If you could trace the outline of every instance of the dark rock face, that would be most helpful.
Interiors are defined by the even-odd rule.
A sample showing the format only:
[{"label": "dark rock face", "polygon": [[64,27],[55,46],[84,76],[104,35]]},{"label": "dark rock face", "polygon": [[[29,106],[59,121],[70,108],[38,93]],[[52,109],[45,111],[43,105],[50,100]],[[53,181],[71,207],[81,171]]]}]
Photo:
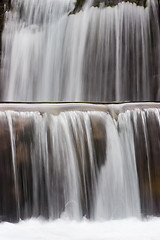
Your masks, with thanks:
[{"label": "dark rock face", "polygon": [[4,4],[2,0],[0,3],[0,54],[1,52],[1,36],[3,28],[4,20]]},{"label": "dark rock face", "polygon": [[2,40],[1,41],[2,30],[3,32],[4,19],[5,11],[9,10],[11,7],[11,0],[1,0],[0,3],[0,56],[1,54],[1,44],[2,46],[1,42]]},{"label": "dark rock face", "polygon": [[[113,7],[119,3],[123,1],[124,2],[128,2],[128,0],[94,0],[93,5],[95,7],[99,7],[101,5],[105,7],[109,6]],[[75,14],[75,13],[80,11],[85,3],[85,0],[77,0],[76,3],[75,7],[72,13]],[[129,2],[134,3],[135,3],[140,6],[144,6],[145,8],[147,0],[129,0]]]}]

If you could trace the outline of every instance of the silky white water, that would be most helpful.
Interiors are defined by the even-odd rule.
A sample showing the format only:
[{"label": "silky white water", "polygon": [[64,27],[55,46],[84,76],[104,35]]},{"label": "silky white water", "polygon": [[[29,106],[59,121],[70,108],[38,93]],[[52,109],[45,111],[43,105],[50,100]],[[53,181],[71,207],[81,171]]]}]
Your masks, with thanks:
[{"label": "silky white water", "polygon": [[[124,129],[119,126],[123,131],[120,137],[117,131],[117,124],[108,113],[98,112],[78,112],[80,111],[62,112],[57,116],[50,114],[44,114],[42,115],[38,112],[18,112],[7,111],[1,113],[1,119],[5,120],[5,115],[9,126],[14,182],[16,208],[18,220],[24,214],[23,218],[29,217],[30,214],[36,217],[40,215],[47,216],[52,219],[58,218],[62,216],[66,216],[72,219],[80,219],[84,216],[94,219],[112,219],[123,218],[133,216],[140,217],[140,204],[137,173],[133,141],[133,131],[132,126],[125,125]],[[22,122],[22,132],[15,132],[14,126]],[[130,142],[130,145],[122,147],[126,140]],[[133,156],[129,155],[130,150],[133,145]],[[26,134],[29,134],[29,142],[26,142]],[[130,121],[130,115],[126,115],[126,120]],[[26,151],[26,156],[23,155],[22,151]],[[95,146],[98,144],[104,144],[104,146]],[[120,117],[119,121],[119,125],[122,121]],[[100,152],[104,147],[104,153]],[[128,148],[128,152],[125,152],[125,148]],[[113,151],[116,146],[117,152]],[[26,170],[30,167],[30,171]]]},{"label": "silky white water", "polygon": [[71,14],[75,5],[75,0],[12,0],[12,11],[6,12],[6,21],[3,34],[2,59],[1,79],[2,97],[2,101],[106,101],[159,100],[160,96],[159,90],[160,62],[159,50],[160,36],[158,10],[158,0],[148,0],[146,8],[128,2],[120,3],[114,7],[90,7],[92,1],[86,1],[85,5],[81,11],[75,14]]},{"label": "silky white water", "polygon": [[[0,239],[5,240],[9,239],[50,240],[141,240],[159,240],[160,236],[159,226],[160,222],[159,218],[147,216],[160,216],[160,193],[159,189],[160,175],[159,159],[160,153],[160,112],[158,108],[128,110],[121,113],[117,105],[115,113],[113,108],[109,113],[98,111],[57,111],[57,115],[43,111],[19,112],[5,110],[0,112],[0,216],[0,221],[19,222],[14,224],[4,222],[0,224]],[[75,0],[12,0],[12,9],[6,15],[3,37],[1,73],[1,93],[0,97],[2,101],[105,101],[160,100],[160,57],[159,53],[160,45],[160,32],[158,0],[148,0],[145,8],[131,3],[120,3],[114,7],[92,7],[92,1],[86,1],[80,12],[72,14],[75,4]]]},{"label": "silky white water", "polygon": [[[1,169],[0,175],[1,179],[0,184],[1,193],[0,198],[0,218],[3,222],[0,226],[0,235],[3,240],[12,239],[49,240],[53,239],[58,240],[105,240],[159,240],[160,234],[159,226],[160,222],[159,217],[160,209],[159,202],[160,197],[159,186],[159,164],[160,112],[159,108],[152,108],[144,104],[143,107],[118,113],[119,106],[110,107],[110,112],[94,111],[69,111],[66,107],[66,111],[49,113],[34,111],[14,111],[8,110],[0,112],[1,139],[0,152]],[[19,223],[5,223],[7,221]],[[128,109],[132,107],[128,103]],[[7,151],[7,158],[4,157]]]},{"label": "silky white water", "polygon": [[[0,112],[0,124],[4,127],[5,131],[2,130],[1,137],[4,143],[1,148],[2,181],[1,183],[2,195],[0,199],[1,203],[0,216],[2,220],[15,221],[28,218],[41,216],[48,219],[67,218],[71,220],[80,220],[84,217],[96,221],[105,220],[122,219],[132,217],[141,218],[142,216],[153,215],[158,216],[160,212],[159,198],[160,194],[158,186],[159,182],[159,157],[160,111],[158,108],[128,110],[119,114],[114,118],[109,112],[95,111],[67,111],[56,114],[37,112],[22,112],[8,111]],[[8,188],[4,187],[4,178],[9,180]],[[8,157],[5,158],[5,152],[8,152]]]}]

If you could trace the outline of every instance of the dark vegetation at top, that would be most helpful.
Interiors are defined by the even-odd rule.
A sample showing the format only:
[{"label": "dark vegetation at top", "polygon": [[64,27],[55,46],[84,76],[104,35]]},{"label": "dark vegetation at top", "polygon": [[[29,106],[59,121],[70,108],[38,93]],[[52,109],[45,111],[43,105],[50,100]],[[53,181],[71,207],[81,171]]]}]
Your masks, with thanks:
[{"label": "dark vegetation at top", "polygon": [[[100,5],[105,7],[109,6],[113,7],[117,5],[118,3],[123,2],[128,2],[128,1],[132,3],[136,3],[137,5],[146,7],[146,4],[147,0],[94,0],[93,2],[93,6],[95,7],[99,7]],[[71,14],[74,14],[80,11],[85,3],[87,1],[85,0],[77,0],[75,6],[75,7]]]}]

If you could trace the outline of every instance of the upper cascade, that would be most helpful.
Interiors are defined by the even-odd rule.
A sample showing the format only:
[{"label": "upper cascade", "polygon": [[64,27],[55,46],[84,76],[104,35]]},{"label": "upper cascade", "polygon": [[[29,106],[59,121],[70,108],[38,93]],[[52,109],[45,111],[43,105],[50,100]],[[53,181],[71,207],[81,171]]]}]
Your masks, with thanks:
[{"label": "upper cascade", "polygon": [[[124,2],[118,1],[86,1],[82,6],[82,10],[72,15],[79,1],[69,0],[13,0],[11,10],[6,13],[6,17],[2,40],[1,95],[0,93],[1,101],[67,101],[71,102],[78,101],[156,101],[160,100],[160,32],[158,0],[138,1]],[[119,4],[112,7],[103,7],[104,4],[116,2]],[[100,8],[93,7],[96,2],[100,4]]]}]

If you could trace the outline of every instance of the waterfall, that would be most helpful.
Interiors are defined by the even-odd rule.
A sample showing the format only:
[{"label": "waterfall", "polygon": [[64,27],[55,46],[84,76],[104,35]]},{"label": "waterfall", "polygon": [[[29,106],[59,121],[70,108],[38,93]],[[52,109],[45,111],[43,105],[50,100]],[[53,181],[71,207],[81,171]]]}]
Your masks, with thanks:
[{"label": "waterfall", "polygon": [[91,1],[87,1],[82,10],[74,14],[75,0],[12,0],[12,10],[6,13],[6,20],[3,35],[1,80],[1,99],[4,101],[134,101],[140,101],[142,100],[153,101],[160,99],[159,83],[160,75],[160,58],[159,54],[160,44],[160,29],[158,11],[158,0],[148,0],[146,8],[127,2],[122,2],[114,7],[103,7],[103,3],[98,7],[90,6]]},{"label": "waterfall", "polygon": [[[119,237],[113,226],[123,227],[135,240],[133,232],[127,229],[131,225],[144,224],[142,231],[154,238],[152,229],[151,234],[147,224],[143,219],[151,218],[151,223],[160,216],[160,166],[159,162],[160,150],[160,103],[154,103],[160,99],[160,0],[152,0],[87,0],[5,0],[0,5],[0,28],[3,32],[0,36],[1,47],[0,86],[0,153],[0,220],[20,224],[12,225],[19,227],[37,222],[40,226],[40,219],[45,219],[47,228],[45,233],[54,232],[50,238],[44,237],[44,239],[85,239],[79,238],[75,225],[85,235],[86,239],[93,239],[100,240],[99,228],[103,239],[122,239],[122,235]],[[118,237],[105,237],[109,232],[110,225]],[[58,228],[62,229],[67,235],[58,237]],[[90,230],[92,237],[87,236],[85,229]],[[137,239],[147,239],[142,233]],[[0,223],[0,236],[4,239],[3,235]],[[43,227],[38,227],[42,233]],[[48,228],[49,224],[52,230]]]},{"label": "waterfall", "polygon": [[19,111],[8,110],[0,112],[0,124],[1,128],[0,139],[3,143],[0,147],[1,175],[0,187],[1,191],[0,198],[0,214],[1,220],[16,221],[23,219],[42,216],[48,219],[66,218],[79,220],[84,217],[95,220],[101,220],[120,219],[130,217],[139,217],[149,215],[160,215],[160,196],[158,188],[159,176],[159,166],[160,114],[159,108],[148,108],[144,107],[120,112],[115,119],[109,112],[97,110],[95,111],[63,111],[57,114],[49,112],[35,111]]},{"label": "waterfall", "polygon": [[110,121],[106,122],[107,141],[106,156],[106,160],[105,164],[102,168],[100,174],[98,185],[98,190],[96,204],[96,215],[98,218],[111,219],[115,219],[125,217],[136,216],[140,216],[140,204],[137,175],[137,170],[136,166],[133,127],[131,123],[131,112],[127,112],[124,114],[120,114],[116,124],[110,117]]}]

